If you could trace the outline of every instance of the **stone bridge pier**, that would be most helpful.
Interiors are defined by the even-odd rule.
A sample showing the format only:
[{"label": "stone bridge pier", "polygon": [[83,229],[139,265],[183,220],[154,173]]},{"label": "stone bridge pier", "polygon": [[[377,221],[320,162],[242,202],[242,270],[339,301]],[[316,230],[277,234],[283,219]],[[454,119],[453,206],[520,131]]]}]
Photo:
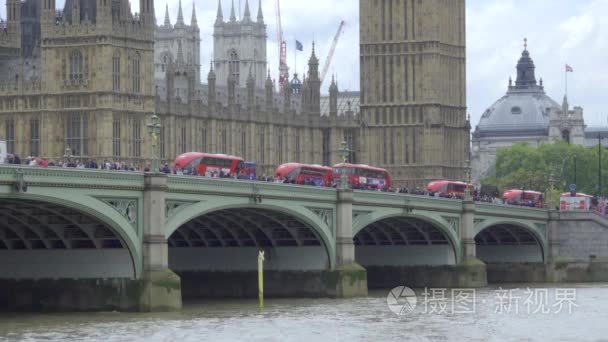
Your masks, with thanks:
[{"label": "stone bridge pier", "polygon": [[165,235],[165,193],[167,189],[167,176],[158,174],[145,174],[144,179],[144,211],[143,215],[144,231],[142,249],[143,272],[142,277],[142,291],[140,299],[140,310],[145,311],[170,310],[182,308],[182,299],[180,278],[168,268],[168,244]]}]

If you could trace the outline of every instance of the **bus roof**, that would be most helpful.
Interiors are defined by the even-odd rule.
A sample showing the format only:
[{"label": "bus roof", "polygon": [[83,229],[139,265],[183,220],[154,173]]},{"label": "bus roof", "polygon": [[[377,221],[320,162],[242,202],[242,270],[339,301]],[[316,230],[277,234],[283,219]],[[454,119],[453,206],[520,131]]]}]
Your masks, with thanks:
[{"label": "bus roof", "polygon": [[[583,193],[576,193],[577,198],[578,197],[581,197],[594,198],[594,196]],[[566,197],[570,197],[571,195],[570,191],[565,193],[562,193],[561,196]]]},{"label": "bus roof", "polygon": [[436,180],[438,181],[432,181],[428,183],[427,187],[439,185],[441,186],[445,184],[452,184],[469,186],[473,186],[474,185],[459,181],[441,180]]},{"label": "bus roof", "polygon": [[193,160],[199,158],[207,157],[212,158],[232,160],[242,161],[244,160],[240,157],[222,154],[213,154],[197,152],[189,152],[178,156],[175,161],[175,164],[187,164]]},{"label": "bus roof", "polygon": [[333,166],[335,168],[353,168],[371,170],[373,171],[386,172],[388,173],[386,169],[371,166],[363,164],[340,163]]},{"label": "bus roof", "polygon": [[279,166],[277,168],[275,172],[276,175],[281,177],[286,175],[295,169],[302,167],[305,167],[311,169],[315,169],[315,170],[328,172],[332,171],[332,168],[330,167],[320,165],[316,165],[296,163],[287,163]]},{"label": "bus roof", "polygon": [[464,186],[468,188],[472,188],[475,187],[471,184],[468,184],[464,182],[460,181],[438,180],[436,181],[432,181],[427,184],[427,190],[431,192],[438,192],[444,186],[451,185],[449,184],[455,185],[459,185]]},{"label": "bus roof", "polygon": [[[509,189],[511,190],[507,190],[503,193],[514,193],[521,194],[522,192],[522,190],[520,189]],[[532,190],[526,190],[524,191],[527,195],[528,194],[542,195],[542,192],[540,192]]]}]

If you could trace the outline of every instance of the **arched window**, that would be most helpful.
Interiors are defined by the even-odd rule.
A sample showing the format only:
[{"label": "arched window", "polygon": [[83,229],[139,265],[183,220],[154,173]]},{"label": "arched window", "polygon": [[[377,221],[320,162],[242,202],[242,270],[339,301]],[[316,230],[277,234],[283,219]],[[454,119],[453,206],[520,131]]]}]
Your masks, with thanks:
[{"label": "arched window", "polygon": [[112,63],[112,70],[113,90],[116,91],[120,91],[120,54],[117,50],[113,56]]},{"label": "arched window", "polygon": [[229,75],[234,77],[238,85],[239,83],[240,85],[240,63],[238,55],[236,51],[235,50],[231,50],[229,54]]},{"label": "arched window", "polygon": [[570,144],[570,132],[569,130],[565,130],[563,131],[562,132],[562,139],[569,144]]},{"label": "arched window", "polygon": [[166,55],[163,56],[162,67],[162,72],[165,72],[166,71],[166,67],[169,61],[168,58],[168,56]]},{"label": "arched window", "polygon": [[84,61],[82,53],[78,50],[73,50],[70,55],[70,61],[69,80],[84,80]]},{"label": "arched window", "polygon": [[132,68],[132,83],[133,92],[138,94],[141,90],[140,85],[140,56],[137,52],[133,57]]}]

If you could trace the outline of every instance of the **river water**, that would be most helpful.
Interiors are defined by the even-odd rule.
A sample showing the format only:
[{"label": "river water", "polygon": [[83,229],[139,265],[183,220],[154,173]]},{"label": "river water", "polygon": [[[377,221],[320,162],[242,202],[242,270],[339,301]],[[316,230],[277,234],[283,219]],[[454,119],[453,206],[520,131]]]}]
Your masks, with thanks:
[{"label": "river water", "polygon": [[[182,312],[145,314],[112,312],[98,313],[43,313],[39,314],[5,313],[0,315],[0,341],[280,341],[608,341],[608,284],[567,284],[546,288],[541,284],[522,284],[471,290],[454,291],[441,289],[416,290],[417,297],[407,296],[407,291],[392,292],[399,297],[390,308],[387,302],[391,290],[374,291],[366,298],[337,300],[329,299],[267,299],[265,308],[261,313],[255,300],[228,300],[185,303]],[[412,312],[397,310],[406,302],[413,304],[413,298],[417,298],[415,308]]]}]

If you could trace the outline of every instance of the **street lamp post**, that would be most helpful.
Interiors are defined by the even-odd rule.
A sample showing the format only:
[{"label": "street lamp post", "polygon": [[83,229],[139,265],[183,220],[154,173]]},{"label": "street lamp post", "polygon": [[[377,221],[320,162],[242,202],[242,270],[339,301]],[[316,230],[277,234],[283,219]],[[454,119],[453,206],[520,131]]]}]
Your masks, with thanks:
[{"label": "street lamp post", "polygon": [[[338,151],[340,152],[343,163],[346,163],[350,154],[352,151],[349,149],[346,141],[341,142],[342,148]],[[349,186],[348,181],[348,177],[345,173],[341,173],[340,184],[340,189],[348,189]]]},{"label": "street lamp post", "polygon": [[576,153],[573,158],[574,164],[574,183],[576,186],[577,182],[577,158]]},{"label": "street lamp post", "polygon": [[69,163],[72,157],[73,157],[71,148],[68,146],[67,146],[64,153],[64,163]]},{"label": "street lamp post", "polygon": [[468,160],[466,162],[465,172],[466,182],[467,183],[465,187],[465,200],[469,201],[469,200],[473,199],[471,197],[471,192],[469,186],[469,185],[471,182],[471,162],[472,161]]},{"label": "street lamp post", "polygon": [[598,133],[598,197],[599,199],[602,195],[602,149],[601,142],[602,138],[600,133]]},{"label": "street lamp post", "polygon": [[158,116],[153,115],[150,122],[147,125],[148,133],[151,137],[152,141],[151,148],[151,165],[150,172],[155,173],[159,172],[159,151],[158,136],[161,130],[161,125],[160,125]]}]

